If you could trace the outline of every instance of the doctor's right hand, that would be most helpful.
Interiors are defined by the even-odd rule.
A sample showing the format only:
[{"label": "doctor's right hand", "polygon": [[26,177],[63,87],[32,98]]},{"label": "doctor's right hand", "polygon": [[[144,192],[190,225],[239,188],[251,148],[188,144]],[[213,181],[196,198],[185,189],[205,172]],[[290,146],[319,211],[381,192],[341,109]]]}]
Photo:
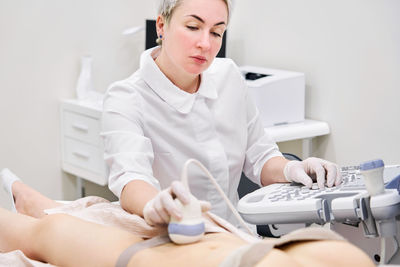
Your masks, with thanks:
[{"label": "doctor's right hand", "polygon": [[337,186],[341,183],[342,179],[341,173],[339,168],[337,164],[318,158],[311,157],[302,161],[298,161],[294,160],[287,163],[284,168],[284,176],[288,182],[296,182],[301,183],[310,188],[312,187],[313,181],[317,181],[319,188],[324,188],[326,183],[328,187]]},{"label": "doctor's right hand", "polygon": [[[189,204],[190,200],[190,193],[180,181],[174,181],[169,188],[163,190],[157,194],[154,198],[147,202],[143,209],[143,215],[145,220],[148,224],[153,226],[156,225],[168,224],[171,216],[173,216],[179,219],[182,219],[182,213],[179,209],[174,200],[176,197],[184,205]],[[211,204],[206,201],[199,201],[201,206],[202,212],[206,212],[211,208]]]}]

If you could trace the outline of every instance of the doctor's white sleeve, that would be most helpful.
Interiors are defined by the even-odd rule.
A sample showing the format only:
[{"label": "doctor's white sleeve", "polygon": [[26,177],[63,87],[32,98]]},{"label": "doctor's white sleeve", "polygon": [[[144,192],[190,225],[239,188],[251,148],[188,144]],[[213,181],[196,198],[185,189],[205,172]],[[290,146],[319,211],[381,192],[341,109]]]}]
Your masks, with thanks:
[{"label": "doctor's white sleeve", "polygon": [[245,161],[243,171],[246,176],[252,181],[257,184],[261,186],[261,172],[264,165],[270,158],[278,156],[283,156],[274,140],[267,133],[262,125],[259,112],[248,91],[246,86],[247,94],[246,92],[247,116],[247,131],[248,135],[247,142],[247,147]]},{"label": "doctor's white sleeve", "polygon": [[109,169],[109,189],[119,198],[124,187],[128,183],[133,180],[143,180],[160,189],[159,181],[153,176],[152,165],[154,157],[151,140],[143,135],[143,125],[141,113],[141,96],[129,85],[121,83],[122,82],[111,85],[106,94],[103,105],[102,124],[102,135],[104,143],[104,158]]}]

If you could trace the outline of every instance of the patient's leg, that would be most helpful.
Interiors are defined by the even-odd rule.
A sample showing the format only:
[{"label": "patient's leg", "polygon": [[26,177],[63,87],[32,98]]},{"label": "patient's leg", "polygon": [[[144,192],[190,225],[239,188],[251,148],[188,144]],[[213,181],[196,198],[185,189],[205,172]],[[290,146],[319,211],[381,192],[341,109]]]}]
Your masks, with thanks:
[{"label": "patient's leg", "polygon": [[[114,266],[121,253],[132,244],[143,240],[128,232],[112,227],[108,227],[84,221],[66,214],[57,214],[44,216],[41,220],[24,215],[10,212],[0,208],[0,250],[4,252],[20,249],[30,258],[60,266]],[[189,262],[191,266],[216,266],[235,249],[244,244],[242,240],[230,234],[211,234],[205,236],[201,242],[183,246],[170,243],[154,248],[141,251],[132,258],[129,265],[137,267],[146,266],[184,266]],[[282,253],[275,253],[270,255],[269,259],[285,263],[294,262]]]},{"label": "patient's leg", "polygon": [[16,209],[20,213],[31,216],[37,218],[42,218],[45,214],[43,210],[57,207],[63,204],[61,204],[43,195],[29,186],[20,181],[15,181],[12,186],[12,192],[14,197]]},{"label": "patient's leg", "polygon": [[292,243],[281,248],[286,254],[290,256],[303,266],[330,266],[334,267],[341,266],[361,266],[366,267],[371,266],[375,266],[371,259],[359,248],[346,241],[328,240],[323,240],[319,241],[308,241]]},{"label": "patient's leg", "polygon": [[0,251],[6,252],[18,249],[22,250],[26,256],[32,259],[50,263],[59,266],[113,266],[124,249],[134,243],[143,240],[130,233],[117,228],[104,226],[84,221],[68,215],[60,214],[44,216],[42,219],[38,219],[18,213],[13,213],[1,208],[0,209]]},{"label": "patient's leg", "polygon": [[19,249],[29,252],[28,246],[30,242],[26,242],[29,238],[30,231],[35,224],[37,220],[35,218],[11,212],[0,207],[0,252],[7,252],[12,250]]},{"label": "patient's leg", "polygon": [[[68,215],[62,214],[49,215],[39,219],[20,214],[10,212],[0,208],[0,250],[5,252],[17,249],[21,249],[28,257],[60,266],[113,266],[122,252],[133,243],[140,242],[142,239],[117,228],[104,226],[84,221]],[[226,233],[208,234],[199,242],[188,245],[175,245],[171,243],[138,252],[130,261],[129,266],[181,266],[190,263],[191,266],[216,266],[224,260],[233,251],[246,243],[237,237]],[[366,255],[348,243],[340,241],[317,241],[313,242],[300,242],[278,249],[274,249],[264,257],[258,266],[328,266],[332,263],[336,265],[342,265],[373,266]]]}]

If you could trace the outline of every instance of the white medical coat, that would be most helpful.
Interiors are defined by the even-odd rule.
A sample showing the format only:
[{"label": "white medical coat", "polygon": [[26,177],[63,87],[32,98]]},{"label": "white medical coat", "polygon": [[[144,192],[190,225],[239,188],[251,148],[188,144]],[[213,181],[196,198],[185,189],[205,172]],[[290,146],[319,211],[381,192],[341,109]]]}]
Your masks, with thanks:
[{"label": "white medical coat", "polygon": [[[167,188],[172,181],[180,179],[182,167],[188,159],[194,158],[202,162],[215,178],[233,204],[237,205],[238,197],[237,190],[242,171],[255,183],[260,184],[260,175],[264,163],[272,157],[281,156],[277,146],[267,134],[261,124],[258,110],[250,98],[245,82],[239,70],[232,60],[216,58],[209,68],[201,75],[201,83],[197,92],[193,94],[188,93],[175,86],[160,70],[152,57],[153,48],[142,53],[140,64],[140,69],[127,79],[113,83],[107,91],[104,101],[102,135],[104,139],[105,159],[110,169],[109,180],[109,189],[119,197],[124,186],[132,180],[144,180],[159,189]],[[235,224],[237,224],[227,206],[212,184],[199,168],[194,165],[189,168],[189,182],[191,191],[197,198],[211,201],[212,211]]]}]

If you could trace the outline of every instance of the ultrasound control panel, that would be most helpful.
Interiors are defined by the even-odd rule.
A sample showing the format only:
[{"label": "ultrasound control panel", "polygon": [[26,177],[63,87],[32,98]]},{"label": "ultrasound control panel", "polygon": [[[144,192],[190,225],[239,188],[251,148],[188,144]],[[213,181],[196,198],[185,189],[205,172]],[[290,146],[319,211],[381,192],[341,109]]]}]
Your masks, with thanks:
[{"label": "ultrasound control panel", "polygon": [[[292,183],[273,184],[259,189],[243,197],[239,202],[237,208],[242,217],[248,222],[254,224],[278,224],[311,223],[324,224],[328,222],[345,222],[349,223],[354,222],[364,221],[373,217],[376,220],[385,220],[400,214],[400,196],[397,189],[385,189],[385,193],[370,197],[365,187],[363,179],[358,166],[348,166],[341,169],[343,179],[340,185],[331,188],[327,187],[320,189],[317,184],[313,184],[312,188],[308,188],[300,184]],[[395,167],[385,169],[385,181],[389,179],[396,172],[400,173],[400,166],[393,166]]]}]

